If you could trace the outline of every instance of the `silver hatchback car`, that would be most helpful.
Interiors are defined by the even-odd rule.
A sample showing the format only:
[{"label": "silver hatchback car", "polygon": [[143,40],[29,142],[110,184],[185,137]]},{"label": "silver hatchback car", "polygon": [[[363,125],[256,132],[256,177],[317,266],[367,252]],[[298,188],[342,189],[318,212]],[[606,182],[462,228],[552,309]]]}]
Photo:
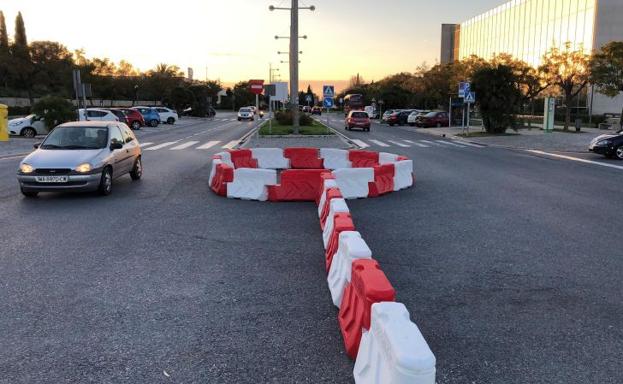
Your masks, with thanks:
[{"label": "silver hatchback car", "polygon": [[129,173],[133,180],[140,180],[143,171],[140,146],[134,134],[124,123],[116,122],[81,121],[62,124],[53,129],[41,144],[35,146],[36,150],[23,159],[19,167],[17,177],[22,194],[28,197],[36,197],[39,192],[78,191],[97,191],[104,196],[112,193],[112,183],[114,179]]}]

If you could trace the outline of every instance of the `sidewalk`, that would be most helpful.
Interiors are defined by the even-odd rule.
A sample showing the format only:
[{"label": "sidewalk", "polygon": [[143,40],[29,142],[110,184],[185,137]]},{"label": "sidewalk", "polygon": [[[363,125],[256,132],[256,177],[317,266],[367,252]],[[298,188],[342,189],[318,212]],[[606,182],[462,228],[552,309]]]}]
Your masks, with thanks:
[{"label": "sidewalk", "polygon": [[[556,131],[548,133],[541,130],[539,125],[535,125],[532,129],[522,128],[516,132],[512,130],[507,130],[507,135],[493,136],[483,136],[463,137],[458,135],[462,133],[462,127],[422,128],[402,127],[416,132],[440,136],[453,137],[475,143],[490,146],[497,146],[518,149],[524,149],[548,151],[569,152],[587,152],[590,141],[597,136],[604,134],[611,134],[617,131],[612,129],[608,130],[602,130],[595,128],[582,128],[581,133],[576,133],[574,127],[571,127],[569,133]],[[470,133],[483,132],[482,127],[470,127]],[[556,129],[562,129],[562,126],[556,126]]]},{"label": "sidewalk", "polygon": [[17,156],[24,156],[34,150],[33,146],[34,144],[42,141],[42,138],[38,138],[30,139],[22,138],[10,137],[8,142],[4,142],[0,141],[0,159],[3,158]]}]

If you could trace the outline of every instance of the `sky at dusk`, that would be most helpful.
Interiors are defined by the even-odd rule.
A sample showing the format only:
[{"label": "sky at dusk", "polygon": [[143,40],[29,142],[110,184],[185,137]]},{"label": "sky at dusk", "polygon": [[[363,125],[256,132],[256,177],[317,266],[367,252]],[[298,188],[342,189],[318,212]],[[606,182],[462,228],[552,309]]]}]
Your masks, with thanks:
[{"label": "sky at dusk", "polygon": [[[287,40],[274,40],[274,35],[289,35],[289,13],[285,11],[268,12],[268,5],[289,7],[289,0],[179,0],[175,1],[119,0],[98,1],[86,0],[5,0],[0,3],[11,36],[16,12],[23,11],[29,41],[52,40],[61,42],[70,49],[85,48],[87,56],[107,57],[116,62],[124,58],[144,71],[162,62],[177,65],[185,71],[187,67],[193,67],[197,79],[207,77],[229,83],[250,78],[267,78],[269,62],[279,67],[283,79],[287,81],[287,64],[279,64],[286,56],[277,56],[277,51],[288,51]],[[316,5],[316,12],[300,11],[300,34],[309,34],[309,40],[301,40],[300,78],[306,81],[346,80],[358,72],[366,80],[377,80],[389,74],[413,70],[422,63],[435,64],[439,57],[441,24],[464,21],[505,1],[501,0],[375,0],[304,0],[299,6]]]}]

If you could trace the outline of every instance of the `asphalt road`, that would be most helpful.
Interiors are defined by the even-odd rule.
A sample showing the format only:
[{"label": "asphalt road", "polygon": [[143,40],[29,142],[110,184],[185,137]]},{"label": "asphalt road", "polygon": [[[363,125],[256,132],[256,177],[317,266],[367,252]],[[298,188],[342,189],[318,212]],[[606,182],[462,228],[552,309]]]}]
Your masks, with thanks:
[{"label": "asphalt road", "polygon": [[[0,222],[4,235],[0,240],[0,346],[0,383],[96,382],[101,383],[179,383],[352,382],[352,362],[345,356],[323,269],[323,248],[314,204],[271,204],[222,199],[209,192],[207,182],[211,155],[249,131],[254,125],[230,120],[235,116],[225,115],[212,122],[194,121],[139,133],[144,149],[145,178],[133,183],[128,176],[116,182],[112,196],[43,194],[37,199],[22,198],[14,177],[19,159],[0,159]],[[348,202],[356,224],[437,356],[438,383],[623,383],[620,361],[623,357],[623,312],[621,215],[623,170],[496,148],[479,147],[376,124],[370,133],[345,132],[338,121],[331,124],[371,149],[403,154],[415,159],[416,187],[380,198]]]}]

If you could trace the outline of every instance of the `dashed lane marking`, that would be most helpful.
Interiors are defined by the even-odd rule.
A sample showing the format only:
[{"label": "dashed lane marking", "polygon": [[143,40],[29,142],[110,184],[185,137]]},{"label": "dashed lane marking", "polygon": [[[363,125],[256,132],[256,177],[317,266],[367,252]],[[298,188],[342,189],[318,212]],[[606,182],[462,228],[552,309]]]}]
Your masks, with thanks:
[{"label": "dashed lane marking", "polygon": [[379,146],[384,147],[389,147],[389,145],[381,141],[377,140],[370,139],[369,141]]},{"label": "dashed lane marking", "polygon": [[465,148],[465,146],[454,143],[448,141],[440,140],[436,140],[438,143],[447,145],[459,147],[461,148]]},{"label": "dashed lane marking", "polygon": [[161,149],[172,145],[177,143],[179,141],[176,141],[172,142],[167,142],[151,147],[144,149],[147,151],[152,151]]},{"label": "dashed lane marking", "polygon": [[211,141],[207,143],[196,148],[199,149],[208,149],[220,143],[220,141]]},{"label": "dashed lane marking", "polygon": [[400,147],[407,148],[411,146],[406,144],[405,144],[395,141],[391,140],[387,140],[391,143]]},{"label": "dashed lane marking", "polygon": [[357,139],[352,139],[350,140],[359,146],[359,147],[364,148],[370,147],[371,146],[361,140]]},{"label": "dashed lane marking", "polygon": [[623,170],[623,166],[620,166],[603,162],[593,161],[575,157],[557,154],[542,151],[538,150],[527,150],[527,152],[535,154],[548,156],[556,158],[574,161],[582,163],[595,165],[621,170]]},{"label": "dashed lane marking", "polygon": [[182,144],[174,147],[172,148],[169,149],[171,150],[182,150],[190,147],[195,145],[199,143],[199,141],[189,141],[187,142]]},{"label": "dashed lane marking", "polygon": [[232,141],[223,146],[222,147],[222,148],[227,149],[231,149],[239,143],[239,140],[235,140],[233,141]]},{"label": "dashed lane marking", "polygon": [[402,140],[404,141],[411,144],[415,145],[422,148],[429,148],[430,146],[428,145],[413,141],[409,140]]}]

